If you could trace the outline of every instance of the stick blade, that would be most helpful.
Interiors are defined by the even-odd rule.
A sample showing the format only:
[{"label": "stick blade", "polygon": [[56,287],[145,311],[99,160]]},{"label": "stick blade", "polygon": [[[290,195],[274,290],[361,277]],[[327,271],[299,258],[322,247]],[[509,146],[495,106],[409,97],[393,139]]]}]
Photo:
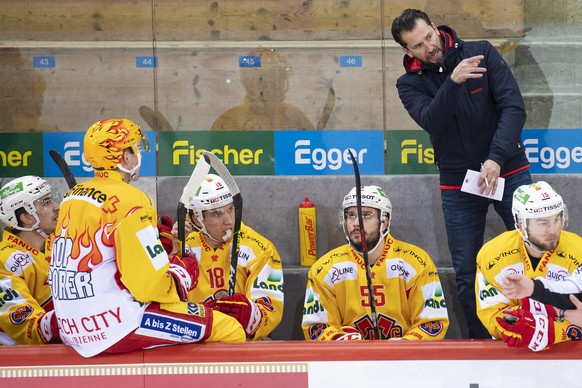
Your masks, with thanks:
[{"label": "stick blade", "polygon": [[183,191],[178,204],[177,213],[177,224],[178,232],[179,250],[182,256],[185,254],[185,241],[186,237],[185,230],[185,225],[188,207],[190,206],[190,199],[195,196],[203,181],[206,177],[210,169],[210,162],[207,156],[202,156],[198,161],[186,185],[184,186]]},{"label": "stick blade", "polygon": [[70,168],[63,157],[55,149],[49,150],[49,154],[61,172],[69,188],[72,189],[77,183],[75,178]]},{"label": "stick blade", "polygon": [[336,99],[334,87],[329,87],[328,93],[324,107],[318,123],[317,128],[319,130],[325,129],[328,121],[334,108]]},{"label": "stick blade", "polygon": [[158,110],[154,110],[148,106],[142,105],[139,109],[139,113],[143,120],[149,125],[152,130],[157,131],[173,131],[173,127],[169,122],[164,115],[161,114]]}]

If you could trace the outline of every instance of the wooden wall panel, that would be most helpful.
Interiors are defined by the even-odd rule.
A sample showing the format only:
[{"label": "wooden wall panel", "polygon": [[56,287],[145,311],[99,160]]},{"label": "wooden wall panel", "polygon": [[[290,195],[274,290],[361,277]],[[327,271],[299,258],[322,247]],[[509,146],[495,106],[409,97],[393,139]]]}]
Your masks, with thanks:
[{"label": "wooden wall panel", "polygon": [[[318,124],[330,86],[335,90],[335,105],[326,127],[330,129],[408,129],[417,128],[402,108],[394,86],[396,79],[402,72],[402,52],[391,39],[390,23],[406,6],[426,9],[436,24],[446,23],[456,29],[462,38],[503,36],[510,37],[523,35],[523,0],[485,0],[481,1],[441,0],[382,1],[374,0],[220,0],[214,1],[192,0],[4,0],[0,2],[0,74],[2,107],[0,111],[0,131],[84,130],[87,124],[105,116],[127,116],[139,120],[139,107],[158,108],[175,130],[208,130],[223,112],[244,102],[246,92],[242,86],[238,58],[256,48],[275,48],[284,56],[290,69],[285,102],[297,108],[314,127]],[[157,69],[136,69],[135,56],[157,54],[159,65]],[[32,68],[32,58],[37,55],[53,55],[56,59],[56,67],[49,69]],[[338,65],[340,55],[356,55],[362,57],[362,68],[343,68]]]},{"label": "wooden wall panel", "polygon": [[382,35],[382,11],[384,16],[384,35],[390,40],[390,22],[405,8],[411,7],[425,9],[437,24],[445,23],[455,27],[464,38],[486,37],[523,37],[524,23],[523,0],[413,0],[409,1],[375,0],[220,0],[213,1],[201,0],[61,0],[57,2],[49,0],[3,0],[0,4],[0,34],[3,40],[73,40],[106,41],[110,40],[131,41],[151,40],[154,35],[152,20],[156,20],[155,29],[157,41],[215,41],[219,40],[252,41],[266,40],[285,41],[364,39],[380,39]]},{"label": "wooden wall panel", "polygon": [[[152,49],[145,44],[131,48],[89,44],[82,47],[50,47],[0,48],[0,99],[4,102],[1,111],[0,131],[81,131],[100,118],[123,116],[133,119],[145,128],[149,128],[147,119],[140,115],[140,107],[157,108],[170,124],[167,129],[190,131],[211,129],[216,119],[228,110],[244,103],[247,92],[242,83],[242,72],[250,70],[239,68],[239,56],[252,54],[251,48],[244,46],[224,46],[220,48],[181,44],[167,45],[157,49],[158,69],[136,67],[136,56],[152,55]],[[274,52],[285,61],[285,74],[288,85],[283,101],[301,111],[315,129],[322,114],[330,88],[334,89],[335,103],[325,129],[418,129],[400,103],[395,86],[396,80],[403,72],[401,47],[393,44],[382,47],[378,41],[354,42],[346,41],[337,46],[329,43],[323,44],[316,50],[309,46],[301,47],[280,45]],[[53,69],[32,68],[32,58],[37,55],[52,55],[57,65]],[[340,59],[343,55],[361,57],[362,67],[340,67]],[[264,80],[261,85],[250,86],[249,91],[268,93],[277,87]],[[492,40],[501,50],[507,44],[508,40]],[[262,129],[301,129],[305,127],[267,128]]]}]

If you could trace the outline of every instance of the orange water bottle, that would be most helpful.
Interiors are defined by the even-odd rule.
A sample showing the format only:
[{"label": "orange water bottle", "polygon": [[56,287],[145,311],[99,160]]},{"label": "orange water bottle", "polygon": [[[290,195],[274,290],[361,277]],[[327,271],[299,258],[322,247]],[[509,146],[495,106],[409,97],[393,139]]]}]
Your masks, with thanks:
[{"label": "orange water bottle", "polygon": [[300,203],[298,211],[299,219],[299,247],[300,265],[305,266],[311,266],[317,259],[316,245],[317,241],[316,234],[316,211],[314,203],[310,202],[307,197]]}]

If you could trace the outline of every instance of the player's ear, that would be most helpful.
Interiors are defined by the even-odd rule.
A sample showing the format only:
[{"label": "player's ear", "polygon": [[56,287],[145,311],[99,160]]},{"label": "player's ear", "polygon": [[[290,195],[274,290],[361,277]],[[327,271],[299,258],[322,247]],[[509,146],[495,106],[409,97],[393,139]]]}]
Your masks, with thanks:
[{"label": "player's ear", "polygon": [[190,220],[194,226],[200,229],[203,227],[201,220],[200,221],[194,212],[195,211],[189,210],[189,216]]},{"label": "player's ear", "polygon": [[21,226],[22,225],[25,227],[29,227],[29,226],[34,224],[35,222],[35,220],[33,216],[27,212],[25,211],[24,211],[18,216],[19,218]]}]

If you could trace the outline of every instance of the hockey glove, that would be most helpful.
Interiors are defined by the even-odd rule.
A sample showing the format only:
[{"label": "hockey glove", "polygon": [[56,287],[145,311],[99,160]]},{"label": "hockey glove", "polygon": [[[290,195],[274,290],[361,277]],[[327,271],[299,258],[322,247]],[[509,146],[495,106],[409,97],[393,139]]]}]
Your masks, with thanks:
[{"label": "hockey glove", "polygon": [[196,287],[198,281],[199,271],[198,262],[195,256],[188,254],[181,258],[177,253],[169,256],[170,262],[170,266],[167,272],[172,275],[176,283],[179,297],[183,301],[187,301],[188,292]]},{"label": "hockey glove", "polygon": [[522,309],[530,312],[534,315],[540,315],[545,316],[549,318],[550,322],[557,318],[557,314],[555,308],[551,305],[542,303],[536,300],[529,298],[523,298],[521,301],[521,307]]},{"label": "hockey glove", "polygon": [[540,351],[551,347],[554,342],[554,328],[553,321],[548,320],[548,317],[541,315],[534,315],[529,311],[521,309],[515,310],[504,310],[505,319],[497,317],[496,319],[498,323],[504,330],[502,333],[502,340],[510,347],[526,347],[534,351]]},{"label": "hockey glove", "polygon": [[244,295],[236,292],[234,296],[223,296],[221,299],[208,302],[207,303],[212,309],[220,311],[235,318],[243,327],[248,337],[252,336],[258,327],[261,321],[262,313],[255,303],[251,301]]},{"label": "hockey glove", "polygon": [[353,327],[349,326],[342,326],[341,328],[342,332],[338,333],[331,338],[333,340],[361,340],[363,339],[361,334],[360,334],[358,330]]},{"label": "hockey glove", "polygon": [[44,343],[60,343],[60,335],[58,327],[57,319],[54,310],[45,313],[40,319],[39,324],[37,329],[41,338]]},{"label": "hockey glove", "polygon": [[172,234],[173,222],[171,217],[167,215],[163,215],[159,220],[157,227],[158,229],[160,242],[161,242],[164,249],[168,255],[172,253],[173,249],[173,236]]}]

